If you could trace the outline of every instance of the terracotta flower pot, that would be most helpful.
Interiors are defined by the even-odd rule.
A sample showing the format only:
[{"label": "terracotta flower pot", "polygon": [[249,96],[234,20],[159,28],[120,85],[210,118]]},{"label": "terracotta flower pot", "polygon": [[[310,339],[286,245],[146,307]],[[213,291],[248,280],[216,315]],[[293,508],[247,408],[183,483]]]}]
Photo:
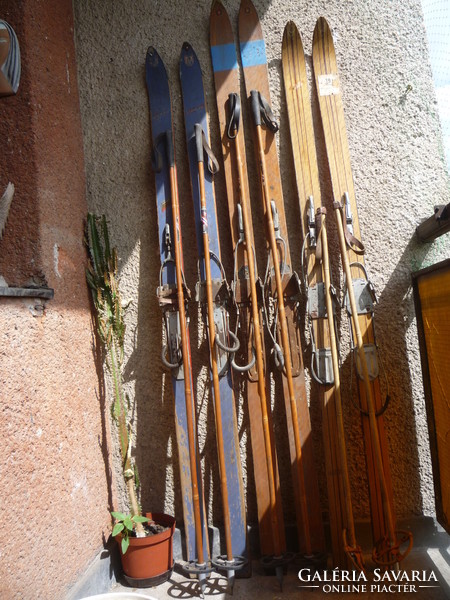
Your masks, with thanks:
[{"label": "terracotta flower pot", "polygon": [[145,516],[159,524],[168,528],[163,532],[142,538],[129,537],[129,546],[125,554],[122,553],[121,544],[122,535],[118,534],[115,538],[119,546],[124,574],[126,581],[135,587],[149,587],[161,583],[169,578],[173,567],[173,535],[175,528],[175,517],[161,513],[145,513]]}]

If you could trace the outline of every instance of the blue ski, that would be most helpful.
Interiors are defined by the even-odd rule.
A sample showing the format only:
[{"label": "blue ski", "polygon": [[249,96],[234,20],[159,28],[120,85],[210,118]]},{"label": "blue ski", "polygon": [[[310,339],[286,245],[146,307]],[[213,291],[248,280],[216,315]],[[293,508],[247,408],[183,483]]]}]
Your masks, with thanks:
[{"label": "blue ski", "polygon": [[238,433],[230,363],[230,356],[236,347],[230,349],[230,338],[235,346],[237,339],[229,330],[229,316],[226,306],[228,291],[221,259],[213,182],[213,174],[219,167],[209,147],[206,105],[200,66],[192,47],[186,42],[182,48],[180,60],[180,74],[184,109],[185,125],[191,180],[198,249],[200,260],[200,279],[197,291],[197,298],[205,308],[211,360],[211,374],[216,422],[216,427],[227,554],[212,561],[217,567],[228,571],[229,582],[232,587],[234,571],[241,570],[241,575],[250,575],[250,563],[246,564],[247,550],[246,518]]}]

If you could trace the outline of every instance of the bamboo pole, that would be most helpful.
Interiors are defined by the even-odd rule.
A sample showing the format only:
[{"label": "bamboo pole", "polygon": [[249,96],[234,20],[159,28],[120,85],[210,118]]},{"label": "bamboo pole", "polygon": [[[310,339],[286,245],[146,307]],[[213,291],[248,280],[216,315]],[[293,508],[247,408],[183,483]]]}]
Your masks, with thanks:
[{"label": "bamboo pole", "polygon": [[273,259],[273,265],[275,277],[277,298],[277,305],[280,328],[282,346],[284,357],[294,437],[296,456],[296,466],[298,474],[299,492],[302,518],[304,530],[306,551],[307,555],[312,555],[312,549],[308,515],[304,475],[302,465],[302,453],[300,435],[298,424],[298,415],[292,375],[291,356],[284,301],[282,280],[278,258],[278,250],[276,241],[270,201],[269,176],[267,172],[261,129],[261,118],[258,92],[252,90],[251,94],[252,104],[252,111],[254,119],[257,143],[264,210],[267,222],[267,233],[270,249]]},{"label": "bamboo pole", "polygon": [[[176,169],[174,158],[172,133],[167,133],[167,142],[170,177],[170,185],[172,212],[172,218],[174,230],[174,243],[177,297],[180,326],[182,357],[184,373],[184,384],[188,437],[192,489],[197,555],[197,566],[201,567],[205,565],[203,542],[203,531],[200,506],[200,498],[198,486],[197,451],[195,435],[195,423],[194,419],[195,409],[192,396],[190,370],[189,351],[183,282],[182,265],[183,261],[181,245],[179,202]],[[203,598],[206,573],[199,573],[199,580]]]},{"label": "bamboo pole", "polygon": [[342,409],[340,374],[338,351],[337,347],[331,291],[331,281],[329,263],[328,244],[325,214],[320,212],[320,233],[322,244],[322,268],[325,291],[325,296],[330,343],[334,378],[334,395],[338,443],[338,449],[340,461],[341,478],[343,487],[346,522],[346,529],[343,533],[343,542],[345,546],[345,550],[351,561],[360,571],[364,571],[364,563],[361,549],[357,544],[354,523],[347,458],[344,425]]},{"label": "bamboo pole", "polygon": [[[202,130],[200,125],[195,125],[195,131],[197,150],[200,202],[204,258],[206,296],[207,304],[207,315],[209,334],[209,342],[214,398],[216,433],[219,463],[219,467],[224,523],[227,560],[233,564],[233,555],[231,535],[231,520],[229,508],[228,491],[225,456],[223,441],[223,427],[220,394],[220,386],[217,362],[217,353],[215,337],[214,304],[212,285],[210,254],[205,187],[205,179],[202,136]],[[232,591],[234,576],[234,570],[230,567],[230,586]]]},{"label": "bamboo pole", "polygon": [[343,224],[343,219],[340,206],[335,209],[336,220],[341,253],[341,259],[346,279],[351,311],[351,316],[356,339],[358,355],[360,360],[362,371],[367,403],[370,430],[373,443],[373,449],[376,469],[379,481],[382,500],[383,509],[386,520],[387,531],[389,538],[390,546],[393,548],[397,546],[397,539],[394,524],[391,506],[388,493],[384,470],[378,429],[375,412],[375,408],[362,336],[358,318],[358,311],[353,286],[352,274],[348,256]]},{"label": "bamboo pole", "polygon": [[258,379],[258,393],[260,398],[261,410],[269,488],[270,504],[270,514],[275,557],[281,557],[281,546],[276,501],[275,469],[273,458],[273,451],[270,434],[267,405],[262,342],[256,283],[254,256],[252,250],[252,239],[249,222],[249,201],[246,195],[244,182],[243,165],[239,142],[239,129],[235,123],[234,132],[234,143],[237,168],[239,195],[242,211],[245,245],[247,256],[250,287],[252,317]]}]

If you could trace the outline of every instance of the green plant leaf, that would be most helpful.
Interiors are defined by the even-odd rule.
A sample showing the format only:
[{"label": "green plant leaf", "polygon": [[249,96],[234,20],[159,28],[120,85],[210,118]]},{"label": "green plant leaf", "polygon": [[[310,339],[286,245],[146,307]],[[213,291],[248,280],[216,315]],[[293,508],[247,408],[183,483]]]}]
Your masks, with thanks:
[{"label": "green plant leaf", "polygon": [[123,523],[126,528],[130,531],[134,530],[133,529],[133,522],[131,517],[129,516],[128,516],[124,519]]},{"label": "green plant leaf", "polygon": [[124,537],[123,537],[121,541],[121,545],[122,553],[125,554],[129,546],[129,540],[128,536]]},{"label": "green plant leaf", "polygon": [[107,223],[105,215],[103,215],[101,221],[102,233],[103,235],[105,251],[104,250],[105,257],[105,261],[107,264],[110,260],[111,254],[109,238]]},{"label": "green plant leaf", "polygon": [[115,511],[113,511],[110,513],[112,517],[119,521],[123,521],[128,517],[124,513]]},{"label": "green plant leaf", "polygon": [[132,518],[132,520],[136,523],[144,523],[149,522],[149,519],[146,517],[139,515],[134,515]]},{"label": "green plant leaf", "polygon": [[94,214],[90,213],[88,215],[88,232],[89,248],[92,258],[92,262],[94,271],[98,277],[103,271],[103,255],[96,223],[97,218]]},{"label": "green plant leaf", "polygon": [[113,537],[117,536],[124,528],[124,524],[121,522],[120,522],[116,524],[113,529],[112,534]]}]

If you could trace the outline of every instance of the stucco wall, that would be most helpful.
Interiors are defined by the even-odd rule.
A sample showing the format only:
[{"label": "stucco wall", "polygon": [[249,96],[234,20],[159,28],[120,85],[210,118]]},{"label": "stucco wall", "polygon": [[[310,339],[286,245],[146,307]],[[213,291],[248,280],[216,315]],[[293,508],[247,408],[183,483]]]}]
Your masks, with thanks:
[{"label": "stucco wall", "polygon": [[[416,224],[432,213],[434,204],[448,202],[448,181],[444,166],[440,130],[419,0],[370,2],[358,0],[344,2],[317,0],[301,3],[291,0],[255,0],[266,40],[273,109],[280,122],[279,146],[290,241],[295,267],[299,269],[301,244],[286,109],[283,95],[280,59],[282,33],[287,20],[295,20],[302,35],[309,67],[313,29],[318,16],[325,16],[333,29],[340,73],[362,234],[367,248],[366,263],[379,297],[376,320],[378,342],[381,348],[392,402],[385,417],[390,450],[396,514],[400,517],[432,513],[434,500],[418,346],[410,280],[411,271],[447,257],[447,237],[426,246],[417,245],[414,235]],[[146,48],[151,44],[157,48],[169,73],[172,96],[187,285],[194,290],[197,258],[178,73],[178,60],[183,40],[191,42],[201,62],[209,104],[213,148],[219,153],[217,117],[209,49],[209,2],[170,2],[137,0],[133,3],[74,1],[75,27],[89,209],[108,216],[111,233],[120,255],[122,297],[133,300],[127,314],[126,363],[126,387],[135,404],[138,445],[136,451],[142,483],[142,506],[174,513],[181,519],[171,384],[160,362],[161,319],[155,295],[159,270],[154,181],[150,165],[149,118],[144,72]],[[195,306],[191,310],[191,332],[194,375],[200,416],[200,441],[207,502],[212,520],[220,522],[219,483],[209,386],[207,381],[207,346]],[[360,421],[347,395],[345,410],[355,518],[368,519],[368,503],[363,471]],[[216,188],[223,258],[227,272],[231,277],[232,253],[223,180],[219,174]],[[317,141],[324,196],[330,191],[322,138],[317,126]],[[263,227],[259,209],[254,198],[254,224],[259,246],[260,271],[263,271]],[[249,459],[246,417],[240,405],[240,431],[244,470]],[[323,462],[318,410],[311,399],[318,464]],[[257,521],[252,481],[246,477],[249,522]],[[236,31],[239,0],[229,0],[225,4]],[[347,347],[342,348],[344,387],[348,390],[349,362]],[[255,174],[253,152],[247,149],[253,183]],[[320,468],[323,502],[326,506],[324,468]],[[287,520],[293,519],[292,506],[287,506]],[[329,234],[336,252],[336,234]]]},{"label": "stucco wall", "polygon": [[0,553],[0,597],[5,600],[57,599],[64,596],[64,590],[80,577],[110,534],[108,507],[113,503],[107,456],[108,423],[104,418],[104,397],[101,391],[93,354],[94,341],[89,298],[84,278],[83,220],[87,210],[79,104],[73,36],[73,14],[70,0],[51,3],[28,1],[11,2],[1,0],[0,16],[10,23],[18,35],[22,56],[22,78],[17,96],[0,99],[1,120],[0,186],[2,191],[10,179],[15,185],[16,190],[4,236],[0,243],[0,273],[11,286],[46,285],[54,289],[54,299],[44,302],[32,299],[0,298],[0,472],[1,480],[0,507],[2,538]]}]

